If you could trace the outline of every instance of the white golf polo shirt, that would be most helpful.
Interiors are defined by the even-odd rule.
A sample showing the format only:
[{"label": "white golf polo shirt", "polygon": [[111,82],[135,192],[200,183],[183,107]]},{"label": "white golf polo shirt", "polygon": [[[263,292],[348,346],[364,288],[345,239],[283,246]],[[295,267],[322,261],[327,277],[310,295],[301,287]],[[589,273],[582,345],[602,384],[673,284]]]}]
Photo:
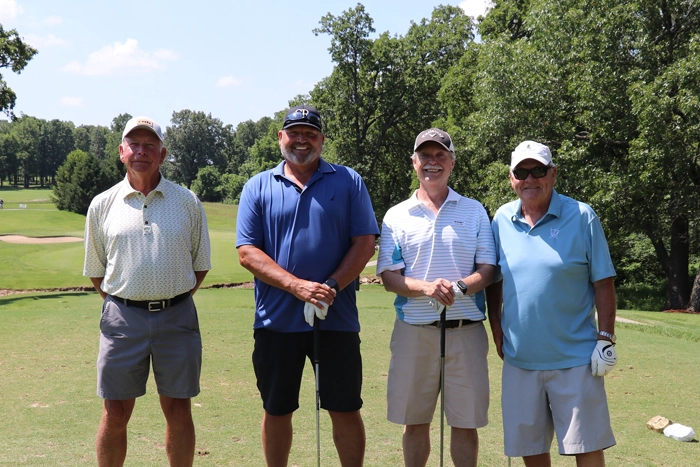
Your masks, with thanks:
[{"label": "white golf polo shirt", "polygon": [[[450,188],[448,196],[436,215],[431,210],[418,200],[416,192],[408,199],[388,210],[383,221],[377,267],[377,275],[387,270],[394,271],[404,270],[404,276],[431,282],[439,278],[456,281],[473,273],[477,264],[496,264],[495,245],[488,217],[482,205],[475,200],[459,195]],[[427,324],[439,320],[439,314],[430,304],[430,297],[405,297],[397,295],[395,305],[398,319],[410,324]],[[483,320],[485,311],[485,294],[481,291],[475,294],[459,297],[446,313],[446,320],[460,319]]]},{"label": "white golf polo shirt", "polygon": [[193,192],[162,177],[155,189],[146,196],[132,188],[127,178],[110,189],[96,196],[91,203],[87,215],[85,230],[85,258],[83,275],[89,277],[104,277],[101,288],[105,293],[132,300],[155,300],[172,298],[192,289],[196,283],[195,271],[211,270],[209,240],[206,216],[202,205]]}]

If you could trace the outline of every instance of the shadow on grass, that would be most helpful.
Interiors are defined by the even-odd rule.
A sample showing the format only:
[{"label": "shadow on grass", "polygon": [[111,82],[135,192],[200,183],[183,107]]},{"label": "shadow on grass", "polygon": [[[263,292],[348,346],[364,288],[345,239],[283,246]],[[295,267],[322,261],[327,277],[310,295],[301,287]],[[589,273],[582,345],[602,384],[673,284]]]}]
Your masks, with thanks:
[{"label": "shadow on grass", "polygon": [[15,294],[3,297],[0,298],[0,305],[4,304],[17,303],[24,301],[53,300],[63,298],[85,296],[93,294],[95,292],[71,292],[61,293],[49,292],[51,295],[37,295]]}]

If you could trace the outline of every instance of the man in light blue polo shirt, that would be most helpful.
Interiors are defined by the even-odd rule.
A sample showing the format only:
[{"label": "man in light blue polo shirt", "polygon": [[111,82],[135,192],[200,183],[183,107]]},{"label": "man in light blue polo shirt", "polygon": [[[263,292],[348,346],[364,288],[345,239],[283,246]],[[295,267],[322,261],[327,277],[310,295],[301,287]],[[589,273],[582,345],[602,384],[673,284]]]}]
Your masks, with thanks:
[{"label": "man in light blue polo shirt", "polygon": [[[577,456],[577,467],[604,466],[603,450],[614,445],[603,379],[616,363],[614,326],[616,310],[614,279],[615,273],[599,218],[589,206],[554,191],[557,171],[548,147],[533,141],[524,141],[512,152],[510,182],[519,199],[504,205],[496,212],[492,224],[502,280],[487,288],[488,313],[497,352],[504,361],[502,405],[506,456],[523,458],[527,467],[551,466],[550,445],[556,431],[560,454]],[[598,327],[595,318],[596,308],[598,315]]]}]

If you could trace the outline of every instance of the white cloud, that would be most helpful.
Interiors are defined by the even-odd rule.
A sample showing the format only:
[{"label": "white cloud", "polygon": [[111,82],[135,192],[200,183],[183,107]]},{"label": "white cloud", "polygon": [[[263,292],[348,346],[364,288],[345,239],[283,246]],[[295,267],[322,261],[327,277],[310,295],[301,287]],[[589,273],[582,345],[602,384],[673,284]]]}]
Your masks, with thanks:
[{"label": "white cloud", "polygon": [[63,107],[73,107],[78,108],[83,107],[84,100],[83,98],[68,96],[66,96],[61,98],[60,103]]},{"label": "white cloud", "polygon": [[17,18],[24,10],[18,5],[16,0],[0,0],[0,21],[4,22],[8,20],[13,20]]},{"label": "white cloud", "polygon": [[28,35],[25,38],[27,43],[37,48],[65,46],[69,44],[66,40],[59,38],[52,34],[46,36]]},{"label": "white cloud", "polygon": [[471,16],[475,19],[480,15],[485,15],[486,11],[493,6],[492,1],[490,0],[465,0],[459,3],[459,7],[464,11],[466,15]]},{"label": "white cloud", "polygon": [[242,81],[238,79],[231,76],[226,76],[219,78],[216,84],[216,87],[233,87],[238,86],[242,84]]},{"label": "white cloud", "polygon": [[137,40],[129,38],[124,43],[116,42],[112,45],[108,45],[97,51],[90,54],[84,64],[73,60],[60,70],[80,75],[93,76],[134,75],[142,75],[167,68],[167,62],[178,59],[177,55],[172,50],[160,49],[150,53],[139,48]]}]

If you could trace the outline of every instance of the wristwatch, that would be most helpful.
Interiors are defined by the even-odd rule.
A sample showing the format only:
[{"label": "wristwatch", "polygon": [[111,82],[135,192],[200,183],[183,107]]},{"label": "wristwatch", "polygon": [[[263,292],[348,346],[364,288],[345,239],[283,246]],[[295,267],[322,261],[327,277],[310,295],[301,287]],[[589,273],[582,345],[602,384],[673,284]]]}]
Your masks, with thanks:
[{"label": "wristwatch", "polygon": [[339,286],[336,280],[332,278],[328,278],[325,282],[325,285],[327,285],[333,289],[335,290],[336,294],[339,292]]},{"label": "wristwatch", "polygon": [[463,295],[467,295],[468,288],[466,284],[461,280],[460,280],[456,282],[456,283]]},{"label": "wristwatch", "polygon": [[605,331],[599,331],[598,335],[608,339],[614,344],[616,343],[616,335],[614,334],[609,333]]}]

